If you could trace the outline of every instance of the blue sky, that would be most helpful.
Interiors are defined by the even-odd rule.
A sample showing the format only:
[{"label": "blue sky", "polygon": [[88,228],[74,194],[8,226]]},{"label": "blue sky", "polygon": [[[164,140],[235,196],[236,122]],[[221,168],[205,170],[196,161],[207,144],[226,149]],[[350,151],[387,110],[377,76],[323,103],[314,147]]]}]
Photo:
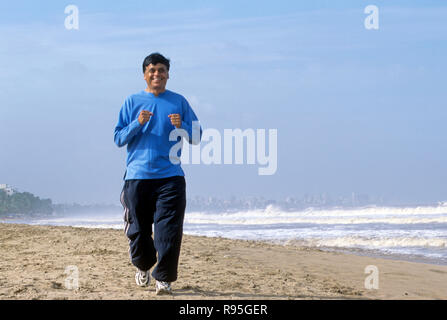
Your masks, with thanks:
[{"label": "blue sky", "polygon": [[[100,1],[45,2],[21,1],[0,4],[0,102],[0,181],[56,202],[118,203],[124,169],[125,149],[118,149],[113,142],[113,131],[121,105],[126,97],[145,88],[141,70],[142,59],[156,50],[170,57],[172,64],[168,88],[187,97],[205,128],[278,129],[278,170],[274,176],[257,176],[257,165],[185,165],[189,195],[261,195],[274,198],[326,192],[332,195],[363,193],[412,202],[446,200],[447,162],[446,96],[445,83],[447,47],[447,6],[440,1],[359,1],[171,1],[167,2],[129,1],[123,3]],[[380,30],[365,30],[363,9],[370,4],[379,6]],[[69,3],[79,7],[79,30],[66,30],[64,9]]]}]

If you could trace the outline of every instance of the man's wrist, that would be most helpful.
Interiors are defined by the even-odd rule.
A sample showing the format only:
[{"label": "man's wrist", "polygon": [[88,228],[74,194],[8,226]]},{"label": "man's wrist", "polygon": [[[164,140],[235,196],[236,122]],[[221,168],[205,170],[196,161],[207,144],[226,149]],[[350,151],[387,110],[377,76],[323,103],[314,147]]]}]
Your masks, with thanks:
[{"label": "man's wrist", "polygon": [[134,121],[130,123],[129,127],[130,131],[134,130],[138,128],[140,128],[145,124],[141,124],[139,120],[140,119],[138,119],[134,120]]}]

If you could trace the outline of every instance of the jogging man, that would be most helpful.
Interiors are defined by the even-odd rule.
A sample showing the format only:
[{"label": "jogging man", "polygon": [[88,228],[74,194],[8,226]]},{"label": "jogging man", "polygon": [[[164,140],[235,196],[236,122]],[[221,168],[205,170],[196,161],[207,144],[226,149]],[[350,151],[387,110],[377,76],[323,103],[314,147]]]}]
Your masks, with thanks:
[{"label": "jogging man", "polygon": [[[172,130],[187,132],[186,137],[189,143],[198,144],[201,138],[202,130],[198,123],[197,117],[184,96],[165,89],[169,77],[170,61],[157,52],[145,57],[143,64],[143,75],[147,85],[146,89],[127,98],[121,108],[118,121],[114,133],[114,141],[120,147],[127,145],[127,154],[125,180],[121,196],[121,202],[124,208],[125,233],[129,240],[129,253],[132,264],[137,268],[135,279],[138,286],[150,286],[150,269],[157,263],[151,275],[156,281],[156,294],[172,294],[170,283],[177,279],[177,273],[183,229],[183,224],[186,200],[184,173],[178,160],[181,154],[170,155],[170,149],[181,140],[180,134],[176,135]],[[154,226],[152,239],[152,225]]]}]

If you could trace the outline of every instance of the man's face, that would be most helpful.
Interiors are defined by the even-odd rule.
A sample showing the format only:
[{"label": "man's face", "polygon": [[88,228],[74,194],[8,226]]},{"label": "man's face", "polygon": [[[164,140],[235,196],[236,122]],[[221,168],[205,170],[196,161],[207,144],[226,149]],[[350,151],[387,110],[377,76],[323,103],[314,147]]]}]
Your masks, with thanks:
[{"label": "man's face", "polygon": [[145,71],[144,74],[144,78],[147,83],[149,88],[153,90],[162,91],[164,91],[166,86],[167,81],[169,78],[169,73],[166,66],[164,64],[158,63],[155,65],[151,64],[147,66]]}]

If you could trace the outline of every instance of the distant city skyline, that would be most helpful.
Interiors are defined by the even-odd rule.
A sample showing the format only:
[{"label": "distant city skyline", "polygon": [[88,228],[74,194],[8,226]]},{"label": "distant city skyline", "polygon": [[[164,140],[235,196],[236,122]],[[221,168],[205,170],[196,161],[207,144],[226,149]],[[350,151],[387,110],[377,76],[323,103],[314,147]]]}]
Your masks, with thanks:
[{"label": "distant city skyline", "polygon": [[[447,46],[447,4],[437,1],[369,1],[357,0],[335,1],[266,1],[246,2],[232,1],[208,2],[202,0],[158,2],[129,1],[122,3],[83,0],[66,3],[55,1],[36,2],[24,0],[0,3],[0,32],[4,45],[0,51],[0,182],[58,203],[103,203],[118,204],[125,167],[126,150],[113,144],[113,133],[121,106],[126,97],[146,88],[140,65],[147,54],[157,51],[171,59],[170,78],[166,87],[185,96],[195,111],[204,130],[213,130],[224,137],[225,129],[257,132],[273,130],[277,131],[277,163],[273,175],[259,175],[260,163],[224,164],[187,164],[183,166],[188,184],[187,197],[207,196],[237,197],[260,196],[274,199],[324,193],[347,197],[353,192],[405,203],[426,203],[447,200],[446,182],[447,178],[447,91],[445,85]],[[65,9],[70,4],[78,9],[78,25],[68,18],[75,11]]]},{"label": "distant city skyline", "polygon": [[[327,192],[323,192],[318,194],[305,193],[300,195],[296,194],[283,195],[282,197],[270,197],[262,195],[236,196],[238,195],[216,196],[193,195],[187,196],[187,205],[188,209],[204,209],[208,210],[232,209],[236,208],[243,209],[263,209],[270,205],[275,205],[285,209],[302,209],[315,206],[318,207],[358,207],[370,205],[380,206],[425,205],[437,205],[447,203],[447,201],[440,200],[436,201],[403,201],[391,198],[381,195],[373,195],[351,192],[350,194],[338,195],[331,194]],[[93,203],[59,202],[53,202],[57,209],[60,206],[73,209],[92,206],[99,209],[116,208],[121,208],[121,204],[99,202]],[[0,189],[10,196],[15,193],[28,192],[25,190],[20,190],[9,185],[5,184],[0,184]]]}]

